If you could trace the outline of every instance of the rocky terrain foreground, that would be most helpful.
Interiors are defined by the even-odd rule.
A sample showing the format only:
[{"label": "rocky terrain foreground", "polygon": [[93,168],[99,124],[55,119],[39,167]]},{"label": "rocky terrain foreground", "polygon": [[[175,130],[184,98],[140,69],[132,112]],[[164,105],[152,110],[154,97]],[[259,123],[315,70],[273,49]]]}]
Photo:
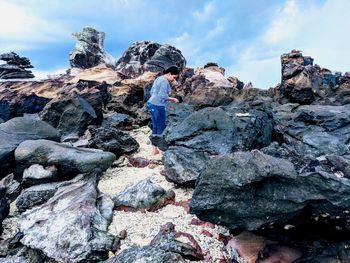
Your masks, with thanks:
[{"label": "rocky terrain foreground", "polygon": [[[120,59],[115,59],[103,49],[104,33],[91,28],[85,28],[82,33],[75,33],[78,41],[70,57],[71,68],[64,74],[40,81],[24,80],[0,81],[0,262],[12,263],[37,262],[107,262],[111,263],[156,262],[249,262],[280,263],[295,262],[350,262],[350,73],[336,73],[316,65],[311,57],[303,56],[301,51],[294,50],[281,56],[281,84],[263,91],[245,84],[234,76],[225,77],[225,69],[212,62],[196,69],[186,67],[186,60],[180,51],[174,47],[149,41],[134,42]],[[163,155],[151,155],[150,118],[145,105],[153,81],[168,65],[177,65],[182,71],[176,83],[172,83],[173,96],[181,100],[179,104],[169,103],[167,107],[167,127],[162,136],[152,141],[163,151]]]}]

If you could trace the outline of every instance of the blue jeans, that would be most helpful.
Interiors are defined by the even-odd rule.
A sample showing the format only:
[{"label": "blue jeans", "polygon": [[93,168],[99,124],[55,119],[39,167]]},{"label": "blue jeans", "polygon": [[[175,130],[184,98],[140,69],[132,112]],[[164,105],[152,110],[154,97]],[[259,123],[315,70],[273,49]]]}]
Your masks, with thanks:
[{"label": "blue jeans", "polygon": [[151,115],[152,127],[152,136],[157,135],[161,135],[164,130],[166,127],[166,113],[165,106],[160,106],[149,103],[147,103],[147,107]]}]

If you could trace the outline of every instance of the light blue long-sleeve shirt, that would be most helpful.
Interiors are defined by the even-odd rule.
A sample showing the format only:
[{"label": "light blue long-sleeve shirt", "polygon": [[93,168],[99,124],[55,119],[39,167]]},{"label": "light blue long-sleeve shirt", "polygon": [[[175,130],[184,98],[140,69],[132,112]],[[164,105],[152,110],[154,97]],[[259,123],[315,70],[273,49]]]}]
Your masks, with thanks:
[{"label": "light blue long-sleeve shirt", "polygon": [[171,92],[171,89],[169,81],[163,76],[160,76],[155,80],[153,84],[150,92],[151,96],[148,102],[154,105],[162,106],[166,106],[167,101]]}]

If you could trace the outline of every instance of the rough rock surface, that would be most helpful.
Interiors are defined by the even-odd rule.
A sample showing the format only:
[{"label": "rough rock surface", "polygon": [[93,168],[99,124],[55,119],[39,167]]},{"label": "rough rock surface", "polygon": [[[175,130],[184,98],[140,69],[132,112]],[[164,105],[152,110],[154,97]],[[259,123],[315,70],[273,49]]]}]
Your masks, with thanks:
[{"label": "rough rock surface", "polygon": [[129,154],[136,151],[140,147],[136,140],[132,138],[129,134],[111,127],[106,128],[102,127],[90,126],[88,129],[91,135],[91,139],[89,141],[89,147],[93,148],[97,148],[106,151],[114,153],[118,157],[124,154]]},{"label": "rough rock surface", "polygon": [[100,194],[97,188],[96,181],[96,177],[92,176],[84,180],[68,186],[60,188],[53,197],[44,204],[40,206],[23,213],[20,222],[20,229],[24,235],[20,242],[34,249],[41,250],[45,255],[58,261],[67,262],[77,262],[106,259],[108,250],[110,250],[114,241],[114,237],[107,233],[107,228],[111,221],[112,215],[113,202],[105,196]]},{"label": "rough rock surface", "polygon": [[195,182],[198,176],[204,167],[205,167],[209,157],[205,152],[195,151],[188,148],[182,147],[170,147],[164,154],[164,164],[165,176],[168,180],[180,185],[194,187]]},{"label": "rough rock surface", "polygon": [[84,83],[76,84],[67,86],[65,90],[58,96],[53,99],[48,103],[40,114],[42,119],[58,129],[64,137],[77,136],[82,136],[89,125],[97,124],[101,124],[103,119],[102,112],[103,105],[108,101],[108,90],[99,90],[98,85],[90,87]]},{"label": "rough rock surface", "polygon": [[174,65],[179,67],[180,71],[186,65],[186,61],[181,52],[181,51],[169,45],[161,45],[157,43],[149,41],[134,42],[124,53],[120,59],[118,60],[116,69],[128,78],[132,78],[136,77],[140,75],[147,70],[154,72],[162,71]]},{"label": "rough rock surface", "polygon": [[14,170],[14,163],[15,159],[14,156],[14,152],[17,146],[22,142],[26,140],[35,139],[40,139],[59,140],[60,136],[58,131],[48,124],[44,122],[39,119],[32,116],[27,116],[21,117],[14,118],[4,123],[0,124],[0,177],[7,175]]},{"label": "rough rock surface", "polygon": [[29,68],[33,68],[28,58],[23,57],[19,57],[15,52],[11,52],[9,53],[5,53],[0,55],[0,60],[3,60],[7,62],[7,64],[1,64],[0,67],[0,79],[17,79],[30,78],[34,78],[34,76],[31,71],[25,69]]},{"label": "rough rock surface", "polygon": [[141,210],[154,211],[165,205],[169,203],[174,203],[175,199],[175,193],[172,191],[167,192],[161,187],[155,183],[150,180],[152,179],[148,178],[128,187],[116,196],[113,199],[115,205],[115,209],[130,210]]},{"label": "rough rock surface", "polygon": [[48,183],[44,183],[37,185],[32,186],[27,188],[22,191],[16,200],[16,206],[19,212],[23,212],[28,209],[43,204],[52,197],[53,197],[59,188],[75,183],[82,180],[88,174],[82,174],[84,175],[79,175],[69,181],[56,182]]},{"label": "rough rock surface", "polygon": [[32,186],[30,185],[40,184],[48,182],[53,181],[57,178],[57,169],[55,166],[45,167],[45,168],[42,166],[37,164],[33,164],[28,168],[24,170],[22,184],[26,186]]},{"label": "rough rock surface", "polygon": [[81,33],[76,33],[72,35],[77,38],[78,42],[76,44],[74,50],[70,54],[69,60],[71,67],[83,68],[84,69],[93,67],[101,64],[105,64],[107,66],[114,67],[116,63],[115,59],[109,54],[105,51],[103,46],[105,37],[105,33],[90,27],[85,27]]},{"label": "rough rock surface", "polygon": [[88,173],[94,171],[105,171],[113,162],[116,158],[114,154],[109,152],[103,152],[102,150],[85,148],[78,148],[47,140],[27,140],[19,145],[15,151],[16,167],[16,172],[20,174],[27,168],[34,164],[39,164],[45,167],[54,165],[57,168],[59,176],[63,179],[68,176],[73,176],[82,173]]},{"label": "rough rock surface", "polygon": [[[275,158],[255,150],[251,152],[237,152],[233,155],[227,155],[211,159],[207,166],[198,179],[190,206],[193,213],[203,220],[225,225],[233,229],[242,228],[250,230],[255,230],[268,225],[276,223],[289,224],[294,220],[298,223],[308,220],[313,217],[324,213],[328,213],[338,216],[342,215],[344,210],[349,209],[349,194],[350,181],[345,178],[339,178],[334,175],[323,172],[306,173],[298,175],[295,170],[293,164],[286,160]],[[301,217],[296,220],[297,215]]]},{"label": "rough rock surface", "polygon": [[26,113],[28,114],[39,113],[50,100],[51,99],[43,97],[36,95],[33,91],[29,94],[25,93],[20,93],[10,88],[6,88],[2,89],[0,87],[0,118],[6,121],[14,117],[22,116]]},{"label": "rough rock surface", "polygon": [[232,82],[231,82],[224,77],[224,70],[217,66],[209,66],[211,67],[200,68],[196,70],[194,76],[186,79],[182,87],[182,88],[176,90],[184,97],[184,102],[185,102],[198,108],[206,107],[210,106],[214,107],[216,106],[229,104],[233,99],[233,92],[235,88]]}]

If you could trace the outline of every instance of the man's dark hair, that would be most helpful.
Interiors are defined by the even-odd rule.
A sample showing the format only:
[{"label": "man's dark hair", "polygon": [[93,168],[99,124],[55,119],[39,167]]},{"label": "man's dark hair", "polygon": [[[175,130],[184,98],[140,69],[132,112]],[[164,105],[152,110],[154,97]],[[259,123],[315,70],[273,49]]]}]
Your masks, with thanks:
[{"label": "man's dark hair", "polygon": [[174,66],[172,66],[163,71],[164,74],[170,73],[172,75],[179,75],[180,71],[179,71],[178,67]]}]

